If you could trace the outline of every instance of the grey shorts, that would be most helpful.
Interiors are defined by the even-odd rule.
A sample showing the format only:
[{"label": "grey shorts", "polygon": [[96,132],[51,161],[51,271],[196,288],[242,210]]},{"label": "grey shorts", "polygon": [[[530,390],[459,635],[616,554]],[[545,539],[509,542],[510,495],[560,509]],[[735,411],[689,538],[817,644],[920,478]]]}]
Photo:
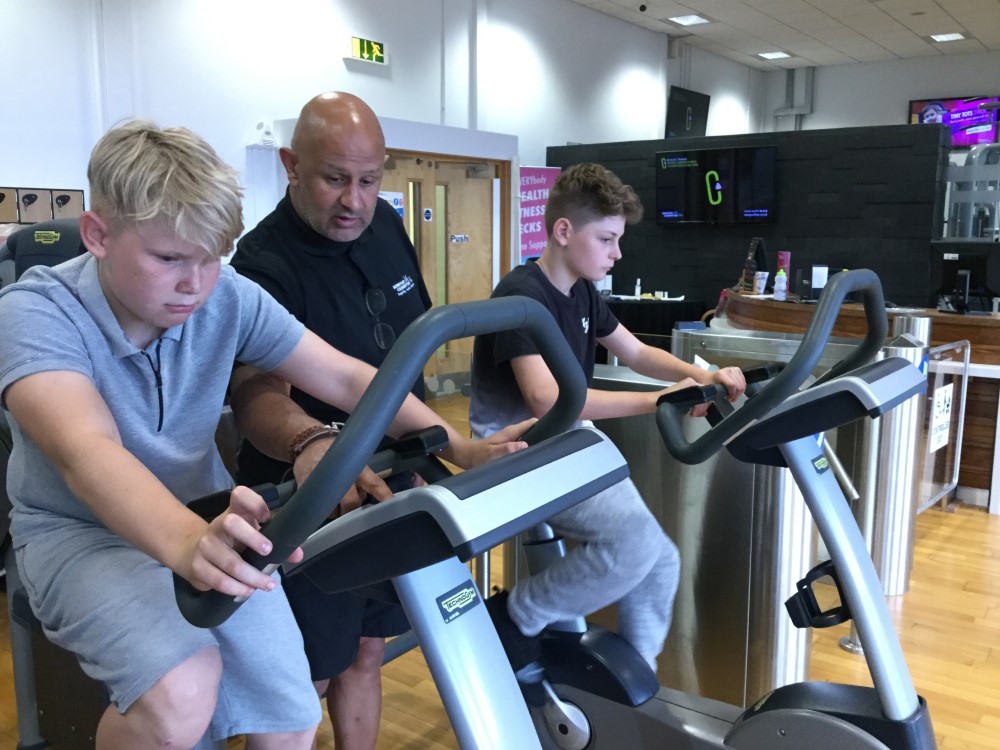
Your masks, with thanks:
[{"label": "grey shorts", "polygon": [[224,665],[217,706],[209,731],[214,740],[234,735],[302,731],[316,726],[321,719],[321,707],[312,684],[300,634],[281,586],[270,592],[255,592],[222,627],[204,630],[188,624],[175,605],[172,572],[100,525],[74,524],[50,532],[17,550],[18,567],[33,609],[51,642],[75,654],[87,675],[104,684],[118,710],[123,713],[162,676],[205,647],[218,647]]}]

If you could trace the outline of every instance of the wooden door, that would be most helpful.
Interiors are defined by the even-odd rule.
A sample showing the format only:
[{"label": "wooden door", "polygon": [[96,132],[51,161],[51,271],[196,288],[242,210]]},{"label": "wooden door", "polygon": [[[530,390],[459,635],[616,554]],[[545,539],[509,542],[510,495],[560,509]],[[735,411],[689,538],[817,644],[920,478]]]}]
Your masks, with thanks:
[{"label": "wooden door", "polygon": [[[509,191],[509,164],[451,156],[406,152],[390,149],[382,186],[383,193],[402,194],[404,223],[417,251],[422,273],[433,303],[437,305],[489,298],[493,284],[494,237],[499,234],[501,267],[505,269],[510,257],[509,244],[503,231],[507,224],[504,218],[509,201],[495,198]],[[456,393],[468,379],[472,348],[472,339],[450,343],[437,352],[425,369],[429,395]]]}]

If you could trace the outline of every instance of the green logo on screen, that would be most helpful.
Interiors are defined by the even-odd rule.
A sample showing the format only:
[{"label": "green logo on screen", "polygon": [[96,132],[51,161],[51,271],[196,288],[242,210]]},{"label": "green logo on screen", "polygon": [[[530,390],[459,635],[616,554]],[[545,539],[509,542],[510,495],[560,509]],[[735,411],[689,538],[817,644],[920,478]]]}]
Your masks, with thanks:
[{"label": "green logo on screen", "polygon": [[709,203],[714,206],[720,205],[722,199],[722,188],[718,173],[713,170],[709,170],[705,176],[706,186]]}]

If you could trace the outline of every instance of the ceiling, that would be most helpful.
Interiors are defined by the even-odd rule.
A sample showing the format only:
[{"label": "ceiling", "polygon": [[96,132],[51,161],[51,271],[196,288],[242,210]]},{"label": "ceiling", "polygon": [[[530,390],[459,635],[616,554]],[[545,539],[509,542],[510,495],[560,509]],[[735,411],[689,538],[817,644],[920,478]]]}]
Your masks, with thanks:
[{"label": "ceiling", "polygon": [[[1000,0],[683,0],[572,0],[577,3],[741,63],[762,70],[831,65],[1000,50]],[[667,19],[693,13],[709,19],[709,23],[684,27]],[[943,43],[931,41],[930,34],[961,32],[966,39]],[[761,52],[784,51],[791,57],[769,61],[756,56]]]}]

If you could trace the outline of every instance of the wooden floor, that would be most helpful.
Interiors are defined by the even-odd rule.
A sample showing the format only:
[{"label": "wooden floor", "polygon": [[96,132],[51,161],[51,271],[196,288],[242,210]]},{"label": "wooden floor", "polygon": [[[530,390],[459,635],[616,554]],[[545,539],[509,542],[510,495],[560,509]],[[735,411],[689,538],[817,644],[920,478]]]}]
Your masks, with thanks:
[{"label": "wooden floor", "polygon": [[[918,517],[914,565],[909,593],[889,600],[918,691],[929,703],[940,750],[995,750],[1000,747],[1000,516],[991,516],[981,509],[960,505],[955,512],[927,511]],[[383,668],[384,711],[378,749],[385,750],[458,748],[420,652],[415,650]],[[870,685],[863,659],[839,649],[838,640],[849,632],[847,625],[814,634],[810,678]],[[17,738],[6,618],[0,618],[0,750],[14,750]],[[458,397],[430,403],[459,428],[464,422],[464,400]],[[318,735],[317,748],[327,749],[335,747],[326,717]]]}]

